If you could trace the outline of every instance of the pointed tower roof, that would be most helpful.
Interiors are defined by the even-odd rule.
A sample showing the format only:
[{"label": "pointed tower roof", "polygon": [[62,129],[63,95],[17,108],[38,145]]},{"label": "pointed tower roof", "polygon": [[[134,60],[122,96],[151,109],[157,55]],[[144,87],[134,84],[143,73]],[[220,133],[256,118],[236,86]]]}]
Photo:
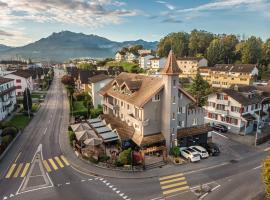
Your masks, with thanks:
[{"label": "pointed tower roof", "polygon": [[163,70],[162,69],[162,74],[171,75],[178,75],[182,72],[181,71],[176,61],[175,55],[174,54],[172,50],[170,50],[167,60],[166,64]]}]

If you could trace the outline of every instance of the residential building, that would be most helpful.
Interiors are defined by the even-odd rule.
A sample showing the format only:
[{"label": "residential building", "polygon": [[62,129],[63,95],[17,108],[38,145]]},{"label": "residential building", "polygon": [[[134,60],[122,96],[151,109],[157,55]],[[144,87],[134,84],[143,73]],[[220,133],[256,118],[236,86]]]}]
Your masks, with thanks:
[{"label": "residential building", "polygon": [[115,61],[119,62],[123,60],[125,60],[125,54],[121,52],[118,51],[115,55]]},{"label": "residential building", "polygon": [[245,135],[257,131],[258,121],[262,121],[269,117],[270,92],[267,92],[260,90],[253,86],[241,85],[235,85],[230,88],[225,88],[220,91],[216,93],[210,94],[208,97],[207,104],[205,107],[206,112],[205,121],[214,124],[222,124],[228,127],[229,131],[234,133],[241,134]]},{"label": "residential building", "polygon": [[149,54],[148,55],[153,53],[154,52],[150,49],[140,49],[139,51],[138,49],[138,54],[140,55],[144,55],[147,54],[145,55]]},{"label": "residential building", "polygon": [[31,74],[23,70],[20,70],[13,72],[6,75],[3,77],[13,79],[15,81],[16,91],[16,96],[22,96],[26,88],[27,88],[31,91],[29,92],[33,91],[33,82]]},{"label": "residential building", "polygon": [[139,64],[140,68],[145,69],[150,68],[150,59],[153,58],[154,58],[154,56],[150,54],[142,54],[139,58]]},{"label": "residential building", "polygon": [[157,71],[161,70],[164,66],[166,62],[166,58],[154,57],[150,59],[150,69],[153,70]]},{"label": "residential building", "polygon": [[174,145],[187,146],[197,144],[205,145],[207,142],[207,133],[210,127],[204,126],[204,109],[196,106],[195,99],[180,87],[179,82],[179,73],[181,72],[177,64],[172,50],[169,55],[165,66],[160,77],[156,77],[127,73],[122,73],[100,90],[103,100],[103,112],[102,119],[113,129],[117,132],[122,143],[128,143],[132,142],[141,147],[147,147],[155,145],[165,145],[168,150]]},{"label": "residential building", "polygon": [[177,59],[177,63],[182,72],[180,75],[181,78],[190,78],[194,79],[197,73],[199,68],[202,67],[206,67],[208,66],[208,62],[207,59],[200,57],[182,57]]},{"label": "residential building", "polygon": [[209,68],[205,67],[200,69],[200,73],[205,81],[206,79],[212,87],[221,88],[229,88],[233,85],[237,84],[244,85],[252,85],[253,81],[257,80],[258,73],[258,69],[256,65],[254,64],[218,64],[213,67],[209,67]]},{"label": "residential building", "polygon": [[126,61],[129,62],[133,62],[137,60],[138,58],[138,56],[130,52],[129,51],[126,55]]},{"label": "residential building", "polygon": [[89,89],[88,94],[92,97],[92,101],[94,108],[97,108],[98,106],[103,104],[102,98],[98,93],[101,88],[102,88],[112,80],[108,75],[102,74],[98,74],[100,75],[96,75],[89,78],[89,83],[88,85]]},{"label": "residential building", "polygon": [[16,87],[14,84],[14,80],[12,79],[1,77],[0,78],[0,121],[4,120],[6,117],[14,111],[16,103]]}]

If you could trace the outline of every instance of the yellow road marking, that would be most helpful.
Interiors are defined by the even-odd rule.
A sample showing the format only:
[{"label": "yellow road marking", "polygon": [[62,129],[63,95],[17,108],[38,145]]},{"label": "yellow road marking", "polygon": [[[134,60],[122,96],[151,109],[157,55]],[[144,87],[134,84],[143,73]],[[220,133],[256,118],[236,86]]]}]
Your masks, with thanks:
[{"label": "yellow road marking", "polygon": [[21,151],[16,158],[14,162],[15,164],[19,158],[21,154]]},{"label": "yellow road marking", "polygon": [[16,164],[13,164],[10,168],[5,178],[10,178],[10,177],[16,166]]},{"label": "yellow road marking", "polygon": [[68,167],[70,165],[66,158],[62,155],[60,156],[61,158]]},{"label": "yellow road marking", "polygon": [[163,192],[164,195],[177,192],[179,191],[188,190],[189,188],[189,186],[184,186],[186,187],[175,188],[177,189],[168,190]]},{"label": "yellow road marking", "polygon": [[43,160],[43,164],[47,171],[47,172],[51,172],[51,169],[46,160]]},{"label": "yellow road marking", "polygon": [[163,186],[160,188],[164,190],[165,189],[166,189],[178,186],[185,185],[188,183],[185,181],[183,182],[177,183]]},{"label": "yellow road marking", "polygon": [[184,175],[181,173],[178,174],[166,176],[159,178],[160,181],[163,180],[177,177],[182,176]]},{"label": "yellow road marking", "polygon": [[48,159],[55,171],[56,170],[58,169],[58,168],[53,160],[54,159]]},{"label": "yellow road marking", "polygon": [[266,148],[265,147],[264,151],[269,151],[270,149],[270,147]]},{"label": "yellow road marking", "polygon": [[178,178],[170,180],[160,182],[161,185],[169,183],[178,181],[185,180],[185,177],[180,177],[182,178]]},{"label": "yellow road marking", "polygon": [[26,174],[30,165],[30,163],[26,163],[26,164],[21,175],[22,179]]},{"label": "yellow road marking", "polygon": [[64,168],[64,166],[61,161],[56,155],[54,158],[58,164],[61,168]]},{"label": "yellow road marking", "polygon": [[23,163],[19,164],[19,165],[14,175],[12,176],[15,178],[17,178],[23,166]]}]

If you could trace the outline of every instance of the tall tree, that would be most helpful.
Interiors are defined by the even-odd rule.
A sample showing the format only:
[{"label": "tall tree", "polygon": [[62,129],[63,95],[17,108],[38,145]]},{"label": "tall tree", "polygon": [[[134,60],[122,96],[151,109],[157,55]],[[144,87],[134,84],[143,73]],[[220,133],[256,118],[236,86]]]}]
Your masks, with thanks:
[{"label": "tall tree", "polygon": [[195,29],[191,32],[189,40],[189,54],[192,56],[196,56],[197,54],[201,54],[206,55],[207,48],[208,48],[211,42],[214,38],[214,35],[211,33],[204,31],[199,31]]},{"label": "tall tree", "polygon": [[225,48],[225,58],[224,62],[230,64],[230,63],[234,63],[237,57],[235,56],[237,55],[236,52],[236,46],[239,42],[238,38],[236,37],[238,36],[232,35],[224,35],[226,36],[222,37],[221,41],[222,41]]},{"label": "tall tree", "polygon": [[242,50],[241,55],[242,53],[242,63],[249,64],[254,64],[259,63],[262,57],[262,40],[259,38],[254,37],[256,36],[251,36],[244,44]]},{"label": "tall tree", "polygon": [[26,88],[23,95],[23,107],[25,111],[27,111],[31,112],[32,106],[32,99],[30,91],[28,88]]},{"label": "tall tree", "polygon": [[206,56],[208,60],[209,64],[209,66],[214,66],[216,64],[224,63],[225,57],[225,47],[222,40],[218,38],[216,39],[214,39],[210,44],[210,45],[207,50],[207,56]]},{"label": "tall tree", "polygon": [[264,64],[270,64],[270,39],[269,37],[263,45],[263,59],[264,59],[266,63]]}]

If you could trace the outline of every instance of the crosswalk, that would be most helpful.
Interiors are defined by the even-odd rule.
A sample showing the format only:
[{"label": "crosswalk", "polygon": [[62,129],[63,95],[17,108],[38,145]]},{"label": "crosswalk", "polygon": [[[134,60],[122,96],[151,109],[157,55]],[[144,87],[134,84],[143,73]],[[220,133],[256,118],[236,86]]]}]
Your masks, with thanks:
[{"label": "crosswalk", "polygon": [[[56,171],[70,165],[66,158],[62,155],[58,156],[54,156],[54,157],[43,160],[42,159],[42,163],[43,165],[45,170],[48,172]],[[15,178],[24,178],[27,174],[29,170],[31,163],[29,162],[25,162],[27,163],[13,163],[8,170],[5,176],[6,179]]]},{"label": "crosswalk", "polygon": [[178,173],[176,174],[171,175],[167,176],[164,176],[159,178],[160,184],[161,189],[163,193],[163,195],[169,195],[177,192],[181,192],[189,190],[189,187],[187,183],[186,179],[182,173]]}]

